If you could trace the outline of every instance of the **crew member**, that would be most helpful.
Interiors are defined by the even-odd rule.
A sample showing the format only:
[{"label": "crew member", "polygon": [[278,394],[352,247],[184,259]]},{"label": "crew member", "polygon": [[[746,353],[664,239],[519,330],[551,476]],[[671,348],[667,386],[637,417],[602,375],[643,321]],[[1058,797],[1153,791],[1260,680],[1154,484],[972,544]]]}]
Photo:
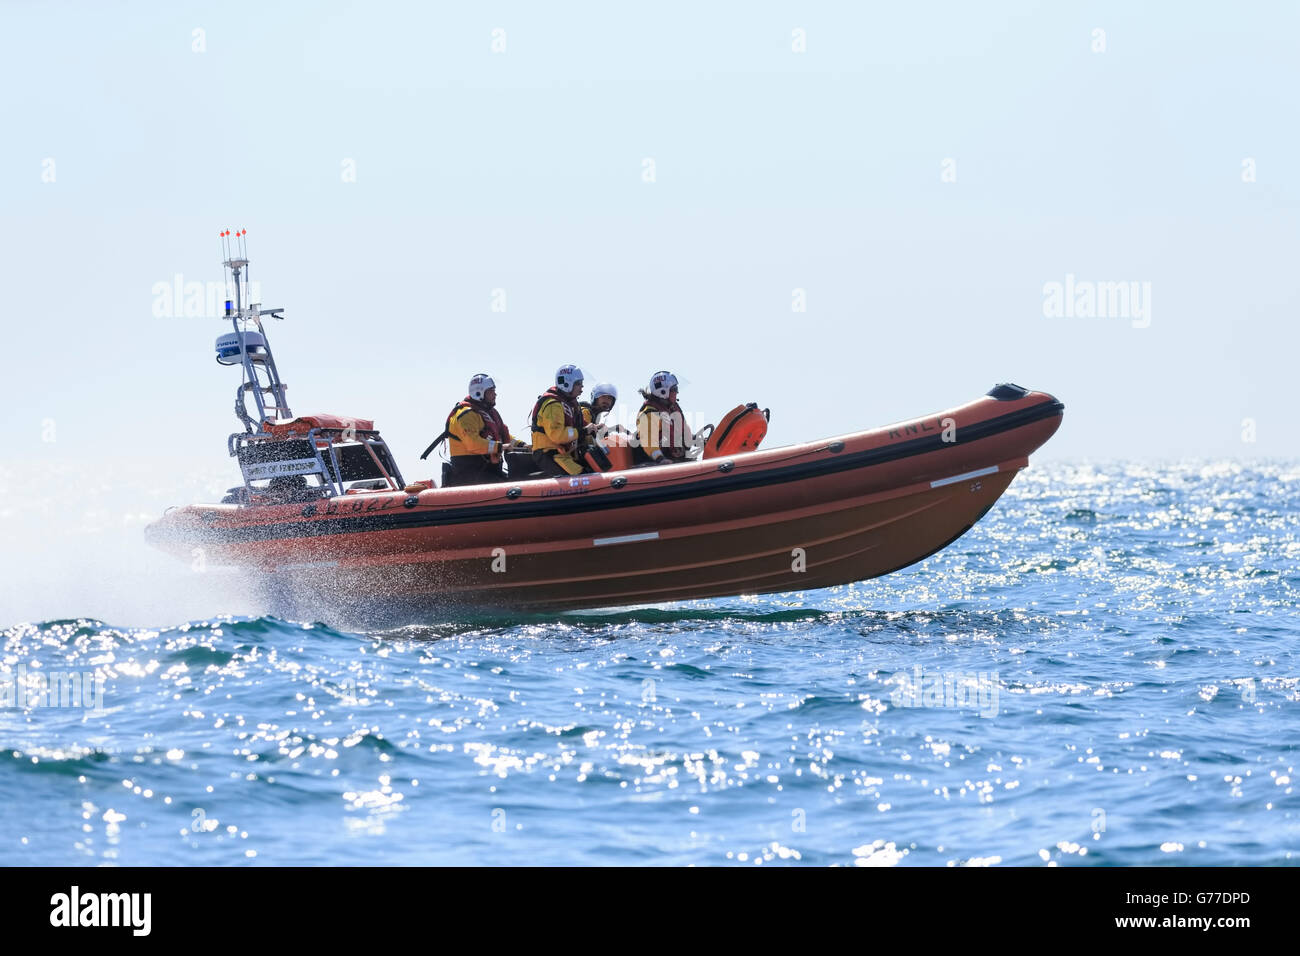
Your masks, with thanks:
[{"label": "crew member", "polygon": [[450,466],[445,475],[444,486],[473,485],[507,480],[502,468],[502,453],[507,446],[519,447],[523,444],[512,437],[496,408],[496,389],[494,380],[484,372],[471,377],[467,396],[454,407],[448,417],[444,431],[425,454],[426,455],[445,438],[448,442]]},{"label": "crew member", "polygon": [[544,475],[556,477],[581,474],[590,470],[579,460],[580,449],[587,425],[577,399],[583,391],[583,371],[574,365],[566,365],[557,370],[554,386],[541,395],[533,407],[530,417],[533,440],[533,456],[536,466]]},{"label": "crew member", "polygon": [[[610,429],[600,419],[612,409],[617,399],[617,389],[610,383],[600,383],[593,387],[591,402],[578,402],[583,418],[584,426],[580,433],[578,460],[584,463],[591,470],[605,472],[614,469],[605,444],[609,439]],[[612,430],[620,432],[625,430],[616,425]]]},{"label": "crew member", "polygon": [[614,385],[607,383],[600,383],[593,387],[590,402],[580,402],[579,406],[582,410],[585,424],[589,434],[596,434],[602,424],[601,417],[611,411],[617,400],[617,390]]},{"label": "crew member", "polygon": [[688,452],[694,444],[695,438],[678,403],[678,379],[669,371],[659,371],[652,376],[648,389],[639,390],[644,400],[637,417],[638,446],[634,448],[634,461],[638,464],[648,463],[665,464],[688,460]]}]

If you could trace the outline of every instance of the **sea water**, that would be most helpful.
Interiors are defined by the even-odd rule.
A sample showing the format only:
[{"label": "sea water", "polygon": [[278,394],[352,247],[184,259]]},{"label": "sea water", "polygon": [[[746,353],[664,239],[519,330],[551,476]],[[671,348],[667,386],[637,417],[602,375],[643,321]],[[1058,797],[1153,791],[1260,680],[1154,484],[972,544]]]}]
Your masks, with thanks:
[{"label": "sea water", "polygon": [[541,616],[454,616],[372,634],[265,616],[223,574],[149,552],[139,532],[146,519],[195,490],[138,486],[129,506],[109,505],[118,488],[81,484],[72,515],[54,497],[3,517],[11,538],[0,645],[0,864],[494,864],[923,865],[1292,864],[1300,853],[1300,802],[1295,785],[1300,722],[1300,463],[1157,463],[1035,463],[971,532],[925,562],[876,581],[789,594]]}]

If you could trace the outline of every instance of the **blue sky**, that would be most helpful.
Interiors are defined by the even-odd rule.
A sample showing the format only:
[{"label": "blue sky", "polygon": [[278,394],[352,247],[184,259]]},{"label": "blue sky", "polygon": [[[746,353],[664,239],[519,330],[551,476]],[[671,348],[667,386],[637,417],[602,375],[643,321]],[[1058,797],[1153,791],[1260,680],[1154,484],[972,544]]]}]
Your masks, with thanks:
[{"label": "blue sky", "polygon": [[[682,404],[708,421],[748,399],[773,408],[771,444],[810,440],[949,408],[1004,380],[1049,390],[1067,403],[1066,423],[1043,455],[1069,458],[1294,457],[1298,431],[1292,411],[1300,309],[1300,152],[1296,5],[1069,3],[798,4],[124,4],[0,5],[0,77],[4,83],[0,181],[9,399],[0,413],[13,459],[122,455],[139,440],[184,467],[223,459],[237,374],[212,362],[211,343],[229,327],[214,317],[156,316],[158,283],[220,280],[217,231],[244,227],[264,304],[285,307],[287,320],[269,329],[294,408],[376,418],[411,477],[423,476],[416,459],[476,370],[496,376],[502,411],[517,430],[557,365],[572,361],[631,395],[659,367],[682,377]],[[1150,283],[1147,319],[1045,316],[1044,285],[1075,281]],[[794,289],[805,290],[806,312],[792,312]]]}]

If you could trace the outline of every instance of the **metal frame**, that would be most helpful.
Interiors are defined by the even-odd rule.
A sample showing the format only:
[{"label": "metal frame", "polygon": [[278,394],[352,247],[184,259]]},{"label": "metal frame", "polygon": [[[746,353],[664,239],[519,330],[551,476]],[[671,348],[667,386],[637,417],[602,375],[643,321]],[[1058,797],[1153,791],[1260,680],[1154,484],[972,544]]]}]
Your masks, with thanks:
[{"label": "metal frame", "polygon": [[[399,491],[406,487],[395,458],[377,430],[358,430],[347,428],[312,428],[303,436],[295,436],[295,440],[308,442],[313,450],[318,470],[305,474],[319,474],[330,497],[346,494],[342,465],[336,449],[343,445],[353,443],[364,447],[374,462],[382,478],[388,482],[392,491]],[[263,432],[253,434],[245,433],[232,433],[228,439],[228,449],[231,456],[239,459],[240,450],[250,445],[283,441]],[[251,482],[263,478],[250,478],[241,458],[240,466],[246,492],[255,493]],[[375,451],[375,447],[382,448],[393,468],[386,467],[381,458]],[[354,437],[342,440],[345,431]],[[324,459],[327,451],[329,455],[329,467]]]},{"label": "metal frame", "polygon": [[[283,308],[260,309],[258,304],[243,305],[248,293],[248,258],[231,258],[225,259],[223,265],[232,271],[235,300],[226,302],[226,314],[230,319],[239,344],[244,379],[236,393],[235,412],[249,434],[260,434],[262,424],[267,418],[267,405],[264,395],[268,392],[274,399],[274,417],[285,419],[294,417],[284,393],[287,387],[280,378],[268,337],[261,320],[262,315],[282,319]],[[253,331],[254,326],[265,342],[265,353],[257,356],[250,355],[242,333]],[[253,393],[258,410],[258,418],[255,423],[247,410],[246,397],[249,392]],[[266,371],[267,384],[263,385],[256,371],[258,364]]]},{"label": "metal frame", "polygon": [[[218,362],[231,366],[240,364],[244,379],[236,391],[235,414],[244,425],[246,431],[229,435],[227,446],[230,456],[239,459],[246,495],[254,493],[252,482],[263,477],[250,478],[240,451],[253,444],[283,441],[265,430],[264,425],[270,419],[286,420],[294,418],[285,394],[287,386],[280,378],[262,320],[263,315],[282,319],[283,308],[261,309],[258,303],[244,304],[249,295],[248,261],[238,232],[237,243],[224,243],[227,256],[222,265],[232,272],[234,301],[226,300],[225,311],[232,324],[239,350],[240,362]],[[295,439],[309,442],[316,461],[316,470],[302,475],[319,474],[327,496],[345,495],[342,465],[336,448],[355,442],[364,447],[384,480],[388,482],[392,491],[401,491],[405,485],[392,453],[377,431],[347,428],[313,428]],[[262,336],[264,347],[251,355],[244,335],[255,330]],[[252,392],[259,415],[255,421],[247,407],[247,395]],[[381,448],[392,468],[386,467],[375,447]],[[237,257],[229,254],[232,248],[241,254]],[[264,370],[264,376],[258,376],[258,366]],[[326,451],[333,469],[326,464]],[[274,403],[267,403],[268,394]]]}]

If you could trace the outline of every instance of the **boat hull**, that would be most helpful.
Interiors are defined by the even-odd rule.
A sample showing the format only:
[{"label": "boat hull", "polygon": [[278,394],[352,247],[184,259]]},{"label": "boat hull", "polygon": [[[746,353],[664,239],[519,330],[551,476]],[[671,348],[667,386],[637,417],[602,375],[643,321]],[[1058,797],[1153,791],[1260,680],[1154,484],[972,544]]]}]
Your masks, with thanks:
[{"label": "boat hull", "polygon": [[189,560],[199,547],[208,563],[245,566],[299,616],[352,621],[416,621],[446,606],[547,611],[813,589],[873,578],[923,560],[960,536],[991,508],[1029,458],[1060,426],[1063,405],[1047,393],[1019,391],[1018,398],[987,397],[935,415],[827,440],[692,463],[591,476],[427,491],[416,495],[387,492],[276,506],[195,506],[173,510],[148,530],[150,541]]}]

